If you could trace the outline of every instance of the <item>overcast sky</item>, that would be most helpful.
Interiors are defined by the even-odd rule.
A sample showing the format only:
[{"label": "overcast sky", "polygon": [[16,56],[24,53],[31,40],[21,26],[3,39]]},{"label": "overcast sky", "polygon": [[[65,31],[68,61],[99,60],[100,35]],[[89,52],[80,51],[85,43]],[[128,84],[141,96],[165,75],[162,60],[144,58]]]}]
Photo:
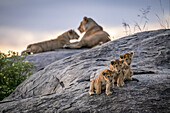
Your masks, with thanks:
[{"label": "overcast sky", "polygon": [[139,23],[142,26],[144,19],[141,22],[141,18],[136,15],[142,15],[140,10],[145,9],[150,5],[150,11],[147,16],[148,20],[148,31],[154,28],[157,29],[160,27],[156,14],[159,15],[162,20],[164,19],[170,20],[170,0],[162,0],[162,6],[164,10],[164,18],[163,15],[163,11],[160,5],[160,0],[0,0],[0,51],[6,52],[8,49],[13,50],[20,51],[26,48],[28,44],[45,40],[48,40],[56,37],[63,32],[71,29],[75,29],[78,33],[77,29],[83,17],[85,16],[93,18],[99,25],[103,26],[106,31],[113,37],[117,37],[124,36],[120,34],[125,34],[122,26],[122,22],[125,22],[134,27],[135,22]]}]

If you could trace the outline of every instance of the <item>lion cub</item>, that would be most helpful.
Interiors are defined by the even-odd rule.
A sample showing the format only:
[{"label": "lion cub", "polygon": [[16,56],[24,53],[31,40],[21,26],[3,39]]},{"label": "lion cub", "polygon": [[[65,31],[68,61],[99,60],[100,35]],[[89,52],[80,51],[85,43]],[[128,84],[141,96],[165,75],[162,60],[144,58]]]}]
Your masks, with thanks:
[{"label": "lion cub", "polygon": [[59,49],[64,48],[62,47],[66,44],[70,44],[70,40],[74,39],[78,39],[79,37],[79,36],[75,31],[71,29],[71,30],[65,32],[59,36],[55,39],[44,41],[36,43],[35,43],[28,45],[26,50],[22,51],[21,55],[22,54],[27,53],[29,54],[34,53],[32,54],[38,53],[50,51],[54,51],[55,49]]},{"label": "lion cub", "polygon": [[134,55],[134,52],[129,52],[131,53],[125,53],[122,55],[120,55],[120,61],[122,61],[123,59],[125,66],[126,64],[126,68],[123,69],[124,76],[124,80],[127,80],[132,81],[133,80],[138,82],[139,80],[135,78],[132,78],[133,73],[130,68],[130,66],[132,59]]},{"label": "lion cub", "polygon": [[109,91],[111,90],[110,89],[112,82],[113,78],[115,75],[116,74],[115,71],[111,71],[111,70],[106,69],[102,71],[98,76],[99,77],[97,77],[93,80],[92,81],[90,86],[89,93],[90,95],[94,94],[94,90],[96,94],[100,94],[102,92],[100,91],[106,89],[106,94],[108,95],[113,93]]},{"label": "lion cub", "polygon": [[116,72],[116,76],[114,76],[112,86],[113,89],[114,87],[114,83],[117,82],[117,86],[119,87],[124,85],[124,78],[123,69],[127,67],[123,62],[125,61],[123,60],[119,61],[121,60],[114,60],[113,62],[112,60],[109,66],[109,68],[111,71],[115,71]]}]

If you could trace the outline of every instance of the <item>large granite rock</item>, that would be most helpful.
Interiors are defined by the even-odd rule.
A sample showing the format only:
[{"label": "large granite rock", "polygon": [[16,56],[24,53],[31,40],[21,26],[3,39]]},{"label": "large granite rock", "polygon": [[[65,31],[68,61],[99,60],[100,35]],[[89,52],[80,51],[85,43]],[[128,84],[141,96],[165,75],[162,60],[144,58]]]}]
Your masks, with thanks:
[{"label": "large granite rock", "polygon": [[[120,113],[123,112],[125,113],[130,112],[151,113],[170,112],[170,30],[158,30],[154,31],[149,31],[135,34],[135,35],[124,37],[122,38],[85,51],[65,58],[57,61],[49,65],[42,70],[34,74],[17,87],[15,91],[11,95],[0,102],[0,112],[48,112],[46,113],[53,112],[116,112]],[[126,82],[124,86],[119,88],[117,87],[112,90],[113,94],[108,96],[103,92],[99,95],[89,96],[88,93],[90,82],[90,80],[96,76],[102,69],[107,69],[111,59],[119,58],[119,55],[129,51],[134,51],[135,53],[132,64],[132,69],[135,73],[134,77],[140,80],[139,82],[132,81],[130,82]]]},{"label": "large granite rock", "polygon": [[32,69],[33,73],[39,72],[38,71],[43,69],[48,65],[56,61],[69,56],[82,52],[87,49],[56,49],[55,51],[41,52],[43,53],[36,54],[32,54],[27,56],[24,60],[24,61],[28,61],[33,63],[35,66],[35,67],[33,70]]}]

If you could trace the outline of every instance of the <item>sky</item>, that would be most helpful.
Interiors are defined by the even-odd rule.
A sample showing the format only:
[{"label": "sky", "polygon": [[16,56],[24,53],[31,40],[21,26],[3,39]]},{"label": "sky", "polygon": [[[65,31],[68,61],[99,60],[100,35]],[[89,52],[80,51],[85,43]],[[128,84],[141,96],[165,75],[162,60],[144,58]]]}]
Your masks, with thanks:
[{"label": "sky", "polygon": [[[165,28],[159,24],[161,23],[167,26],[166,21],[170,24],[170,0],[0,0],[0,51],[7,53],[8,50],[11,50],[20,52],[26,48],[28,44],[34,43],[47,40],[53,39],[69,29],[74,29],[82,38],[82,36],[77,29],[84,16],[90,17],[90,18],[94,19],[97,23],[103,27],[105,31],[109,33],[112,39],[112,40],[117,39],[128,34],[132,34],[140,31],[135,27],[136,23],[142,28],[145,24],[146,21],[147,23],[145,27],[142,31],[160,29]],[[126,30],[131,32],[126,33],[122,23],[126,23],[130,26],[130,30]],[[141,13],[148,10],[149,12],[144,15]],[[136,28],[136,30],[133,29]]]}]

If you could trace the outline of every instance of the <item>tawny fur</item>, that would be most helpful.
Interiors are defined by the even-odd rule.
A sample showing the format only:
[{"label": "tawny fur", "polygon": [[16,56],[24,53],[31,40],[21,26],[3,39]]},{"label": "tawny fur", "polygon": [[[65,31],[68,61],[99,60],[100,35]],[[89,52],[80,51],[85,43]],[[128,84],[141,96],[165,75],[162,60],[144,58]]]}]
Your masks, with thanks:
[{"label": "tawny fur", "polygon": [[65,45],[64,47],[67,48],[83,48],[83,47],[87,48],[91,48],[97,45],[100,45],[109,41],[110,41],[109,34],[107,32],[103,31],[103,28],[99,25],[92,19],[90,18],[84,17],[78,29],[81,33],[85,32],[85,33],[81,40],[78,42],[73,43]]},{"label": "tawny fur", "polygon": [[138,82],[139,80],[135,78],[132,78],[133,72],[130,67],[132,59],[134,55],[134,52],[129,52],[131,53],[126,53],[122,55],[120,55],[120,61],[123,60],[124,60],[124,63],[127,67],[123,69],[124,78],[124,82],[125,80],[129,81],[133,81],[131,80],[136,81]]},{"label": "tawny fur", "polygon": [[43,52],[50,51],[61,48],[64,48],[62,47],[66,44],[70,44],[70,40],[73,39],[78,39],[79,37],[79,36],[74,30],[70,30],[66,32],[59,36],[55,39],[50,40],[37,43],[31,44],[27,46],[27,50],[23,51],[22,54],[26,52],[26,53],[30,54],[31,53],[36,54],[34,53],[39,53]]},{"label": "tawny fur", "polygon": [[125,66],[123,62],[125,61],[121,60],[123,61],[118,60],[114,60],[113,62],[112,60],[109,66],[109,69],[116,72],[116,76],[113,78],[113,82],[112,87],[114,87],[114,83],[117,82],[117,86],[119,87],[124,85],[124,79],[123,68],[126,68],[126,64]]},{"label": "tawny fur", "polygon": [[111,71],[111,70],[106,69],[104,70],[93,80],[92,81],[90,86],[89,93],[91,95],[97,93],[95,94],[99,94],[102,92],[100,91],[106,89],[106,94],[109,95],[113,93],[111,92],[110,91],[110,90],[112,83],[113,78],[115,75],[116,74],[115,71]]}]

